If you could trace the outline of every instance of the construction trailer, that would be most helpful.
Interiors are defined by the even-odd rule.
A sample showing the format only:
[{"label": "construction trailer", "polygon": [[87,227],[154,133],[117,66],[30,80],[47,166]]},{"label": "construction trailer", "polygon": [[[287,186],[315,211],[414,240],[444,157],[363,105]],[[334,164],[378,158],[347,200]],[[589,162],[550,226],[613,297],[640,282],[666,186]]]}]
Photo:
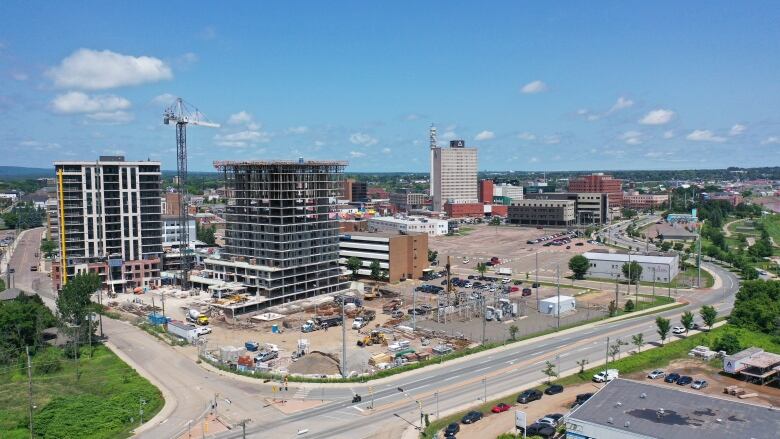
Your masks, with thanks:
[{"label": "construction trailer", "polygon": [[[235,282],[245,287],[248,294],[263,298],[262,301],[247,301],[247,311],[340,291],[348,288],[348,281],[341,279],[338,261],[339,243],[339,226],[336,203],[343,190],[343,171],[347,162],[339,161],[300,161],[218,161],[213,164],[222,174],[229,197],[225,210],[225,245],[219,258],[206,258],[201,276],[212,282]],[[242,305],[237,303],[233,310],[240,314]]]}]

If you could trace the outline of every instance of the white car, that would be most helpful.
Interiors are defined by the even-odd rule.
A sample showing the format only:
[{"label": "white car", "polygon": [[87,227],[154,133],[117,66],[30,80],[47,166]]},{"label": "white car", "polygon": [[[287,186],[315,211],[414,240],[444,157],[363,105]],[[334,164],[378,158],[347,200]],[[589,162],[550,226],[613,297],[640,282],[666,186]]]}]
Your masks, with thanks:
[{"label": "white car", "polygon": [[683,334],[687,331],[686,330],[684,327],[680,326],[674,326],[672,329],[672,333],[678,335]]},{"label": "white car", "polygon": [[650,372],[647,376],[647,378],[652,379],[662,378],[665,376],[665,372],[661,370],[657,369]]},{"label": "white car", "polygon": [[210,327],[206,326],[204,327],[195,327],[197,328],[195,330],[198,337],[208,334],[212,332],[212,330]]}]

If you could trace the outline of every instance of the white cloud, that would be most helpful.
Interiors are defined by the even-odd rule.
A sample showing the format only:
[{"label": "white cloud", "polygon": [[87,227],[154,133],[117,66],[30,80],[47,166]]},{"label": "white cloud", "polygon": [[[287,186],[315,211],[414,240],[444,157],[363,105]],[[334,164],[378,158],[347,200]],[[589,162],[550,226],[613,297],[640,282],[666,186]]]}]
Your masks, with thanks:
[{"label": "white cloud", "polygon": [[378,143],[377,139],[367,134],[358,132],[359,133],[354,133],[349,136],[349,141],[354,144],[366,146],[370,146],[374,145]]},{"label": "white cloud", "polygon": [[307,132],[308,132],[309,128],[306,126],[294,126],[296,127],[291,127],[286,130],[286,133],[291,134],[303,134]]},{"label": "white cloud", "polygon": [[420,117],[419,115],[414,113],[410,113],[405,116],[404,119],[408,121],[414,121],[420,119]]},{"label": "white cloud", "polygon": [[539,161],[540,160],[536,157],[531,157],[529,160],[530,163],[538,163]]},{"label": "white cloud", "polygon": [[637,131],[627,131],[622,134],[618,137],[622,140],[627,144],[632,145],[638,145],[642,143],[642,133]]},{"label": "white cloud", "polygon": [[708,130],[694,130],[686,136],[687,139],[693,141],[716,142],[722,142],[726,141],[726,138],[719,136],[715,135],[712,131]]},{"label": "white cloud", "polygon": [[389,148],[383,148],[382,151],[382,153],[386,154],[390,154],[391,153],[391,149]]},{"label": "white cloud", "polygon": [[131,105],[130,101],[122,97],[114,95],[98,95],[90,96],[84,93],[74,91],[56,96],[52,101],[50,105],[52,110],[58,113],[67,114],[110,112],[128,109]]},{"label": "white cloud", "polygon": [[536,135],[532,133],[528,132],[523,132],[517,135],[518,139],[527,141],[531,141],[536,139]]},{"label": "white cloud", "polygon": [[315,146],[320,147],[324,146],[326,143],[322,141],[318,140],[317,139],[314,143]]},{"label": "white cloud", "polygon": [[199,34],[200,37],[205,40],[212,40],[212,39],[216,38],[217,34],[216,28],[213,26],[209,25],[204,28]]},{"label": "white cloud", "polygon": [[670,130],[663,132],[663,138],[666,139],[670,139],[674,137],[675,137],[675,135],[674,131]]},{"label": "white cloud", "polygon": [[451,140],[453,140],[457,138],[457,134],[453,131],[446,131],[440,135],[439,139],[446,141]]},{"label": "white cloud", "polygon": [[154,97],[151,101],[153,104],[158,105],[165,106],[170,105],[176,101],[177,96],[169,93],[165,93]]},{"label": "white cloud", "polygon": [[662,109],[657,109],[649,112],[641,119],[640,119],[639,123],[647,125],[662,125],[668,123],[675,116],[675,112],[670,110]]},{"label": "white cloud", "polygon": [[491,131],[485,130],[483,130],[475,136],[474,140],[479,141],[490,140],[495,138],[495,133]]},{"label": "white cloud", "polygon": [[26,149],[31,148],[37,151],[49,151],[62,149],[60,143],[50,142],[43,142],[32,140],[26,140],[18,144]]},{"label": "white cloud", "polygon": [[552,135],[548,135],[544,136],[543,141],[543,143],[548,144],[557,144],[561,142],[561,136],[556,134]]},{"label": "white cloud", "polygon": [[108,123],[111,124],[117,124],[128,123],[134,120],[134,114],[124,111],[114,111],[112,112],[100,112],[87,115],[87,119],[88,118],[95,121]]},{"label": "white cloud", "polygon": [[253,120],[253,116],[249,113],[245,111],[240,111],[229,116],[227,124],[236,125],[251,123]]},{"label": "white cloud", "polygon": [[19,81],[25,81],[30,78],[29,77],[26,73],[17,71],[12,73],[11,76],[14,80]]},{"label": "white cloud", "polygon": [[770,136],[761,142],[762,145],[773,144],[780,144],[780,137],[776,136]]},{"label": "white cloud", "polygon": [[609,114],[626,108],[629,108],[635,104],[633,100],[620,96],[607,113]]},{"label": "white cloud", "polygon": [[224,135],[219,134],[214,137],[218,146],[241,148],[244,148],[259,143],[266,143],[270,141],[270,134],[266,132],[250,130],[242,131]]},{"label": "white cloud", "polygon": [[356,158],[363,157],[367,155],[363,152],[357,151],[351,151],[350,154],[351,157]]},{"label": "white cloud", "polygon": [[731,136],[738,136],[744,133],[747,127],[744,125],[740,124],[736,124],[731,127],[729,134]]},{"label": "white cloud", "polygon": [[173,77],[170,67],[160,59],[147,56],[138,57],[116,53],[108,50],[99,51],[88,49],[79,49],[61,61],[59,65],[50,69],[46,73],[54,82],[57,87],[96,90],[135,85],[169,79]]},{"label": "white cloud", "polygon": [[539,80],[535,80],[522,86],[521,92],[525,94],[534,94],[543,92],[547,91],[548,87],[543,81]]}]

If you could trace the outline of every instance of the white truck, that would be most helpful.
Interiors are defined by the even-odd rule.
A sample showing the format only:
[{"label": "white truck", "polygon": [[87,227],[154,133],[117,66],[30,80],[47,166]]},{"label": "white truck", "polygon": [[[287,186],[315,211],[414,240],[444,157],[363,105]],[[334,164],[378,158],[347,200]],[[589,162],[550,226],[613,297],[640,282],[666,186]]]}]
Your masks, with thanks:
[{"label": "white truck", "polygon": [[510,267],[500,267],[496,269],[496,274],[501,275],[506,275],[511,276],[512,274],[512,268]]},{"label": "white truck", "polygon": [[186,315],[187,321],[201,325],[206,326],[209,322],[208,317],[202,314],[197,310],[193,309],[189,309]]},{"label": "white truck", "polygon": [[197,328],[196,326],[179,321],[172,321],[168,323],[167,329],[169,333],[190,342],[198,338]]},{"label": "white truck", "polygon": [[597,383],[609,382],[619,377],[619,371],[616,369],[609,369],[605,371],[601,371],[593,376],[592,380]]}]

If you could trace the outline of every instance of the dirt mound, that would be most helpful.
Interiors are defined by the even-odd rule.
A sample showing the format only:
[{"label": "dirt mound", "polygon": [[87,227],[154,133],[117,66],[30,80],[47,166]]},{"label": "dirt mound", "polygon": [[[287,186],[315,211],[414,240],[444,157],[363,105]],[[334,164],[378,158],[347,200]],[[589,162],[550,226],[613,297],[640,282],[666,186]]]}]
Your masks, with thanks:
[{"label": "dirt mound", "polygon": [[299,374],[316,374],[331,375],[340,373],[339,362],[330,355],[317,351],[313,351],[292,363],[288,369],[290,373]]}]

